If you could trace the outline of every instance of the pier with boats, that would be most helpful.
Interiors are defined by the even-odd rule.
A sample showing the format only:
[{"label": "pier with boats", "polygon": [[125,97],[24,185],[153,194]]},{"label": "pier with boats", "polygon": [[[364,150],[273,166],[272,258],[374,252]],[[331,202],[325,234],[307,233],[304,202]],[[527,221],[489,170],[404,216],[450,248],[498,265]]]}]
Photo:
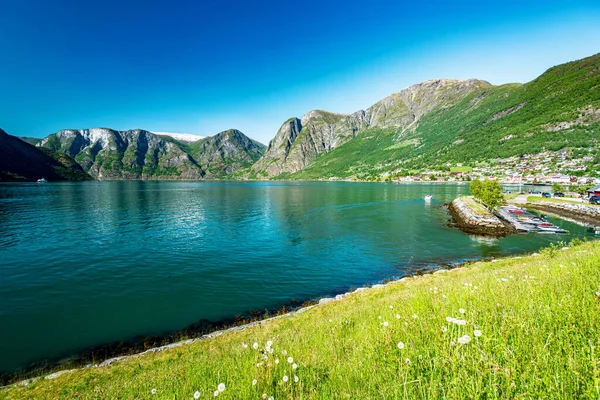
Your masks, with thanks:
[{"label": "pier with boats", "polygon": [[519,232],[526,232],[549,233],[564,234],[569,232],[551,223],[544,218],[536,215],[522,208],[510,205],[506,206],[501,206],[497,212],[497,216],[511,225]]}]

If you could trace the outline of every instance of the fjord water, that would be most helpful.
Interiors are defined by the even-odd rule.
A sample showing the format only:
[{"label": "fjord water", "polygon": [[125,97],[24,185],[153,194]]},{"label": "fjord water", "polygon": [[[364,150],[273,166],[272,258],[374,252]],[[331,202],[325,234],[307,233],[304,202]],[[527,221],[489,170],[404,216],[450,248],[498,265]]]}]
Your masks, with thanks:
[{"label": "fjord water", "polygon": [[[441,204],[469,192],[467,185],[406,185],[402,184],[309,182],[297,183],[263,182],[165,182],[133,181],[0,185],[0,371],[13,371],[44,358],[65,357],[93,346],[145,335],[158,335],[183,328],[200,319],[219,320],[249,311],[277,307],[293,299],[304,300],[337,294],[350,288],[401,276],[413,269],[476,258],[532,251],[551,243],[586,235],[584,227],[560,220],[552,221],[572,232],[568,235],[515,235],[496,240],[470,236],[447,226],[448,216]],[[422,199],[429,192],[435,200],[428,204]]]}]

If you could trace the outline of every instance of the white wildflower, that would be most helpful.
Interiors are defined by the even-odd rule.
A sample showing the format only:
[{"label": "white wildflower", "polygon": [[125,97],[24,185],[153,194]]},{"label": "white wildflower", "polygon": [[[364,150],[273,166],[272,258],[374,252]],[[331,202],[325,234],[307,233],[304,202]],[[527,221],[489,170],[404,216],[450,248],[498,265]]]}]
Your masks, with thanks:
[{"label": "white wildflower", "polygon": [[252,345],[253,349],[258,349],[259,346],[258,343],[257,344],[256,342]]},{"label": "white wildflower", "polygon": [[298,368],[298,365],[295,363],[292,364],[292,369],[295,370]]},{"label": "white wildflower", "polygon": [[446,326],[442,326],[442,330],[443,332],[447,332],[447,327]]},{"label": "white wildflower", "polygon": [[406,364],[410,364],[411,362],[410,358],[406,358],[405,361]]},{"label": "white wildflower", "polygon": [[214,397],[217,397],[218,396],[220,392],[218,390],[214,392]]},{"label": "white wildflower", "polygon": [[398,314],[397,313],[395,317],[398,319],[399,319],[402,317]]},{"label": "white wildflower", "polygon": [[399,342],[397,345],[398,348],[400,349],[404,349],[405,347],[404,343],[403,342]]},{"label": "white wildflower", "polygon": [[283,382],[288,382],[289,379],[287,375],[284,375],[282,379]]},{"label": "white wildflower", "polygon": [[482,335],[482,334],[481,330],[474,330],[474,336],[477,337],[481,337]]},{"label": "white wildflower", "polygon": [[294,378],[294,382],[296,382],[296,384],[299,380],[299,377],[295,375]]},{"label": "white wildflower", "polygon": [[244,348],[248,348],[248,345],[246,343],[242,343],[242,347]]},{"label": "white wildflower", "polygon": [[383,324],[383,326],[387,327],[388,325],[389,327],[389,323],[386,321],[384,321]]},{"label": "white wildflower", "polygon": [[221,392],[225,391],[226,387],[224,383],[220,383],[218,386],[218,391]]},{"label": "white wildflower", "polygon": [[257,383],[257,381],[255,378],[252,382],[252,384],[254,387]]},{"label": "white wildflower", "polygon": [[275,359],[275,364],[279,364],[279,359]]},{"label": "white wildflower", "polygon": [[417,319],[418,318],[416,314],[413,314],[412,317],[413,319]]},{"label": "white wildflower", "polygon": [[193,396],[194,399],[199,399],[201,394],[200,393],[199,391],[196,391]]},{"label": "white wildflower", "polygon": [[461,336],[463,337],[458,338],[458,342],[462,344],[466,344],[470,342],[471,341],[471,337],[467,335]]},{"label": "white wildflower", "polygon": [[448,322],[452,322],[456,319],[455,318],[448,316],[447,318],[446,316],[446,321]]},{"label": "white wildflower", "polygon": [[287,355],[287,351],[285,350],[283,350],[282,353],[282,355],[286,356]]},{"label": "white wildflower", "polygon": [[266,347],[269,348],[272,346],[273,343],[270,339],[268,342],[267,340]]},{"label": "white wildflower", "polygon": [[287,362],[291,364],[292,362],[293,364],[293,357],[288,357]]},{"label": "white wildflower", "polygon": [[466,311],[464,310],[466,309],[460,308],[459,311],[461,314],[465,314]]},{"label": "white wildflower", "polygon": [[267,399],[267,394],[265,393],[263,393],[261,397],[264,399]]},{"label": "white wildflower", "polygon": [[392,309],[393,309],[393,305],[390,305],[389,308]]},{"label": "white wildflower", "polygon": [[151,394],[154,395],[157,393],[157,389],[153,388],[151,391]]}]

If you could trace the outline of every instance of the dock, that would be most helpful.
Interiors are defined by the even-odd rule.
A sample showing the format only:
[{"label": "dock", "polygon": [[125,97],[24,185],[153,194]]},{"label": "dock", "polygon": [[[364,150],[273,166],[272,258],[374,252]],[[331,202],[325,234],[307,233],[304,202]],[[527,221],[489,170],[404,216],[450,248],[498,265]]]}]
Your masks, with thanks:
[{"label": "dock", "polygon": [[544,233],[555,233],[560,234],[569,233],[568,231],[550,223],[550,222],[531,213],[524,209],[514,206],[501,206],[497,214],[497,216],[505,221],[515,228],[517,231],[529,233],[531,232]]}]

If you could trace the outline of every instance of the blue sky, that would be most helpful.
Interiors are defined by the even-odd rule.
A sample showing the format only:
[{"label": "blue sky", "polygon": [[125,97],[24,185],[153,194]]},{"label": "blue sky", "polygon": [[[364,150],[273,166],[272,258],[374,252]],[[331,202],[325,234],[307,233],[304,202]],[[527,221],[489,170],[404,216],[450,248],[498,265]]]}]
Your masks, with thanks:
[{"label": "blue sky", "polygon": [[0,127],[12,135],[42,137],[64,128],[108,127],[123,130],[132,128],[211,135],[235,127],[255,139],[268,144],[283,121],[317,108],[347,113],[366,108],[389,94],[417,82],[434,78],[480,78],[495,84],[530,81],[551,66],[600,52],[600,1],[533,1],[473,2],[397,1],[324,1],[158,1],[0,0]]}]

